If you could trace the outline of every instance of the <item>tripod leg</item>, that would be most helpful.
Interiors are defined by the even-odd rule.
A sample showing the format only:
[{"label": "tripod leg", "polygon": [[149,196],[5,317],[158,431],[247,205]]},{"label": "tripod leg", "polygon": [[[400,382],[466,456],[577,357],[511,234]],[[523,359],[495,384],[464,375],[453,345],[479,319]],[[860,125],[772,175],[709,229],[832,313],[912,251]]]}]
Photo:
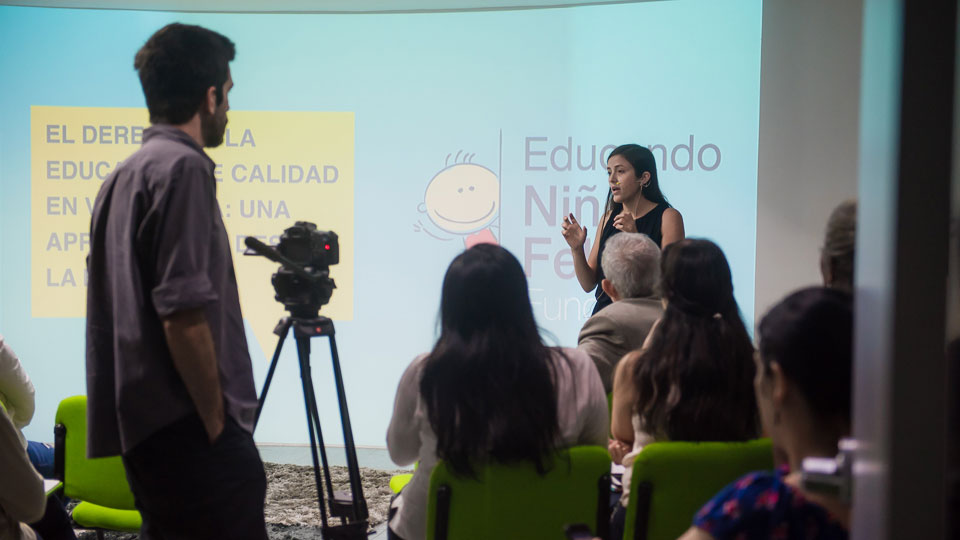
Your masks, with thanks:
[{"label": "tripod leg", "polygon": [[368,511],[362,491],[362,484],[360,476],[360,472],[348,409],[343,379],[340,367],[339,357],[334,335],[332,333],[328,336],[330,345],[332,362],[341,416],[349,478],[351,490],[353,506],[356,512],[355,520],[365,520],[368,516]]},{"label": "tripod leg", "polygon": [[331,514],[336,515],[332,507],[334,499],[334,492],[322,433],[316,401],[310,365],[308,361],[307,366],[301,368],[302,373],[307,373],[303,380],[305,387],[305,399],[309,401],[308,408],[312,423],[315,429],[316,436],[320,458],[323,469],[328,498],[331,502]]},{"label": "tripod leg", "polygon": [[309,365],[310,347],[309,338],[297,336],[296,338],[306,413],[313,465],[318,501],[321,517],[321,526],[324,530],[328,527],[327,514],[324,502],[317,448],[317,437],[314,430],[315,404],[312,388],[312,382]]},{"label": "tripod leg", "polygon": [[254,424],[254,432],[258,423],[272,379],[276,369],[281,351],[292,322],[288,319],[283,321],[278,329],[279,338],[264,384],[263,389],[258,400],[258,404]]}]

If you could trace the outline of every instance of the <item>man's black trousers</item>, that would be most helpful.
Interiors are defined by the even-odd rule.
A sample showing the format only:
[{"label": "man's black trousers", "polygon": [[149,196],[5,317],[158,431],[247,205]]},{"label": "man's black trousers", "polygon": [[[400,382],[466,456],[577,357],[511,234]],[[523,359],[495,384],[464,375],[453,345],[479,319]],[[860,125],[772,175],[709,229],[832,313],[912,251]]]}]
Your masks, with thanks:
[{"label": "man's black trousers", "polygon": [[264,516],[266,481],[263,465],[251,435],[243,429],[228,415],[221,435],[211,444],[200,418],[192,413],[155,433],[122,457],[136,505],[143,518],[141,540],[207,540],[212,539],[267,540]]}]

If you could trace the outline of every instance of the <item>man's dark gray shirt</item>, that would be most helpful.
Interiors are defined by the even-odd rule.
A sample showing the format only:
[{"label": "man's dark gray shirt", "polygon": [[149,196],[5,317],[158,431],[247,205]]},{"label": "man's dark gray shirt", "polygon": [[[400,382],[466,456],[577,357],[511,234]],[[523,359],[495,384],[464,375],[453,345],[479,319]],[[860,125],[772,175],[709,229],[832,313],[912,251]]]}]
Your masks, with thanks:
[{"label": "man's dark gray shirt", "polygon": [[226,412],[251,433],[256,406],[256,394],[243,325],[230,246],[217,201],[213,162],[190,136],[175,127],[158,125],[144,131],[142,147],[125,161],[105,181],[96,197],[91,224],[87,306],[86,355],[88,410],[88,455],[96,457],[125,453],[158,430],[196,410],[169,354],[161,319],[181,311],[202,307],[213,336]]}]

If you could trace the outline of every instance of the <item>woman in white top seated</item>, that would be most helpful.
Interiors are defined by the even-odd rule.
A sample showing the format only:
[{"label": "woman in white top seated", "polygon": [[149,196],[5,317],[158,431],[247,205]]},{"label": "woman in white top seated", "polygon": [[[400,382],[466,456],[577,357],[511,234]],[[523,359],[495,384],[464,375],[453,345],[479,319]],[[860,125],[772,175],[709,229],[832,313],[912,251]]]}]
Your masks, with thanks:
[{"label": "woman in white top seated", "polygon": [[552,466],[552,455],[560,448],[583,444],[606,445],[608,433],[608,413],[602,382],[590,358],[575,349],[548,348],[542,341],[531,309],[526,278],[517,259],[502,247],[482,243],[463,252],[451,263],[443,283],[440,313],[440,336],[432,351],[414,359],[401,378],[386,443],[392,460],[403,467],[419,460],[419,466],[409,484],[392,503],[388,537],[418,540],[426,537],[426,514],[429,476],[440,458],[456,473],[471,477],[475,466],[486,462],[534,464],[542,473]]}]

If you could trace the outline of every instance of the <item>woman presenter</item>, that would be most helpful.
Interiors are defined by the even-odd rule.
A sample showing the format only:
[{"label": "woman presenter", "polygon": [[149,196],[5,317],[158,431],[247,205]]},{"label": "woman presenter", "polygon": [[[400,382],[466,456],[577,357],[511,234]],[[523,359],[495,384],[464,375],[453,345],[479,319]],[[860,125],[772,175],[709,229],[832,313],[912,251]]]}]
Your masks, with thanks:
[{"label": "woman presenter", "polygon": [[588,230],[578,222],[572,213],[563,219],[562,234],[572,251],[577,279],[584,291],[596,290],[596,303],[593,314],[613,302],[599,285],[604,277],[600,263],[606,242],[612,236],[622,231],[645,233],[661,248],[684,238],[684,227],[681,214],[668,203],[659,186],[655,158],[648,148],[632,143],[615,148],[607,160],[607,169],[609,188],[604,214],[599,223],[599,241],[594,241],[588,256],[583,252]]}]

